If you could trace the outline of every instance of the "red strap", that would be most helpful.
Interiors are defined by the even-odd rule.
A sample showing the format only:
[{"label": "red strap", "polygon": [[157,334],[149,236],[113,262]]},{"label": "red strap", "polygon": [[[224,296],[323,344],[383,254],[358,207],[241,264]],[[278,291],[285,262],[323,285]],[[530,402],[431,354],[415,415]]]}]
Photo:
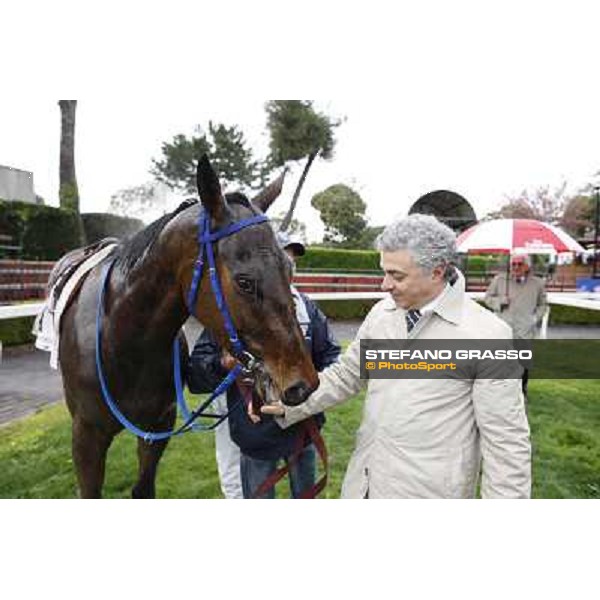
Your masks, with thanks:
[{"label": "red strap", "polygon": [[317,495],[321,493],[326,486],[328,478],[328,455],[326,445],[314,418],[312,417],[304,422],[305,429],[311,441],[315,446],[323,464],[324,473],[320,480],[313,485],[310,489],[302,493],[301,499],[315,499]]},{"label": "red strap", "polygon": [[299,456],[304,449],[307,438],[314,444],[318,454],[323,464],[324,474],[321,479],[308,489],[303,492],[300,497],[302,499],[314,499],[325,488],[328,477],[328,456],[326,446],[314,417],[310,417],[302,423],[302,429],[298,437],[295,449],[284,465],[272,473],[257,489],[252,498],[258,498],[262,496],[284,477],[289,471],[289,466],[294,464],[298,460]]},{"label": "red strap", "polygon": [[[294,450],[283,466],[277,469],[258,487],[252,498],[258,498],[262,496],[274,486],[289,473],[289,466],[294,464],[299,458],[306,445],[307,440],[313,443],[322,462],[324,473],[320,480],[308,489],[302,492],[300,499],[313,499],[322,492],[327,483],[328,477],[328,455],[324,440],[313,416],[302,422],[302,426],[298,436]],[[253,403],[253,410],[258,410],[254,404],[255,400],[252,386],[238,380],[237,384],[247,406]]]}]

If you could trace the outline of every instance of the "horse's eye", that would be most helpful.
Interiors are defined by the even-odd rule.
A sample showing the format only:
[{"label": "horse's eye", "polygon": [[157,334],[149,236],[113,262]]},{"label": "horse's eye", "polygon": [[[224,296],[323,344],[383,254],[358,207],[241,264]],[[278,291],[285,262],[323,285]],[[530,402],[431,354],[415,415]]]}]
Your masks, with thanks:
[{"label": "horse's eye", "polygon": [[236,281],[238,286],[241,291],[247,294],[255,294],[256,285],[255,281],[245,276],[237,276]]}]

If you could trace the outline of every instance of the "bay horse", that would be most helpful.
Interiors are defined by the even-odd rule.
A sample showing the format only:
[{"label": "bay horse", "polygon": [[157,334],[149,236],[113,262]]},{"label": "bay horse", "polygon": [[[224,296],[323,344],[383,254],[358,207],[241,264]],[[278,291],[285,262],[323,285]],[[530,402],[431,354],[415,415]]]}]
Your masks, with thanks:
[{"label": "bay horse", "polygon": [[[190,312],[215,335],[221,346],[233,352],[210,282],[207,264],[203,267],[194,306],[188,310],[186,302],[199,252],[198,227],[202,210],[209,216],[211,232],[263,213],[281,191],[282,180],[271,185],[251,202],[240,193],[223,195],[218,179],[205,155],[198,162],[197,181],[200,203],[185,203],[172,213],[162,217],[128,240],[121,242],[111,254],[89,272],[63,313],[60,329],[59,358],[67,406],[72,417],[72,452],[81,498],[101,497],[107,452],[114,438],[123,428],[110,411],[102,397],[95,357],[96,318],[103,270],[112,261],[104,290],[104,312],[99,322],[102,332],[101,361],[106,383],[121,412],[139,428],[154,431],[170,431],[176,420],[173,365],[173,344]],[[318,385],[318,379],[296,318],[290,288],[289,265],[268,222],[258,222],[221,239],[213,245],[218,276],[232,321],[246,349],[259,360],[272,386],[287,405],[300,404]],[[137,442],[138,478],[132,490],[133,498],[154,498],[157,466],[169,439],[149,443],[140,437]],[[181,366],[187,364],[187,346],[184,340],[180,347]]]}]

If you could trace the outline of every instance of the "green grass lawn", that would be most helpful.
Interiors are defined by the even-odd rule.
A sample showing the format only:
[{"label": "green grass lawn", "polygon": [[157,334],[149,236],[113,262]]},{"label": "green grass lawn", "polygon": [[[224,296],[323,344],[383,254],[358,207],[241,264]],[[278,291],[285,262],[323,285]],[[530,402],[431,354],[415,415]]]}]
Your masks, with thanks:
[{"label": "green grass lawn", "polygon": [[[600,380],[539,380],[530,382],[529,411],[534,450],[533,479],[533,496],[539,498],[600,498]],[[71,498],[77,495],[76,485],[70,453],[70,419],[63,404],[47,408],[33,416],[0,429],[0,498]],[[221,498],[214,456],[214,436],[210,433],[188,434],[172,440],[162,460],[157,481],[157,496],[163,498]],[[354,443],[354,436],[360,420],[363,396],[359,395],[344,405],[328,412],[325,436],[330,456],[329,483],[324,497],[339,498],[341,483]],[[127,498],[136,477],[135,438],[130,434],[121,434],[114,442],[109,454],[104,496],[111,498]],[[285,496],[285,486],[279,493]]]}]

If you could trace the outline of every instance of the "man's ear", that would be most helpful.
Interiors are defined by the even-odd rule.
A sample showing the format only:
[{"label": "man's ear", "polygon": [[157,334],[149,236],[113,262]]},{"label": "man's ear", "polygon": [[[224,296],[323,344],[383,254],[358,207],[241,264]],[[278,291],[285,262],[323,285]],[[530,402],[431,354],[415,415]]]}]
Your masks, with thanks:
[{"label": "man's ear", "polygon": [[437,282],[442,281],[445,279],[445,275],[447,267],[446,265],[437,265],[432,271],[432,280],[436,281]]}]

